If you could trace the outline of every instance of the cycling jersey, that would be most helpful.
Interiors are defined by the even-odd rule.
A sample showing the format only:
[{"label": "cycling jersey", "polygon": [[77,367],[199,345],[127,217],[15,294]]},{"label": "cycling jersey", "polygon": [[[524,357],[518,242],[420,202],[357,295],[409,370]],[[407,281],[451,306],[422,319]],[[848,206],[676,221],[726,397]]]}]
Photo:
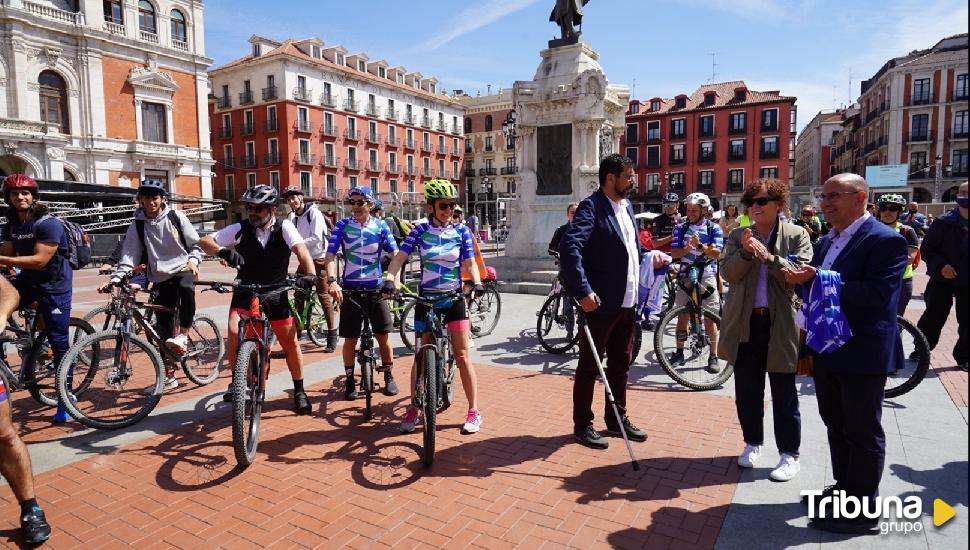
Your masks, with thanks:
[{"label": "cycling jersey", "polygon": [[417,247],[421,260],[421,279],[419,286],[420,291],[439,292],[447,292],[459,289],[461,283],[460,267],[463,262],[474,257],[474,247],[470,230],[463,224],[434,227],[428,221],[417,225],[405,239],[400,250],[409,256]]},{"label": "cycling jersey", "polygon": [[233,248],[244,258],[245,264],[239,269],[239,279],[245,284],[274,284],[282,282],[287,275],[292,247],[304,242],[293,224],[288,220],[277,219],[266,229],[255,227],[247,220],[225,227],[212,235],[218,246]]},{"label": "cycling jersey", "polygon": [[[723,233],[720,227],[707,220],[702,220],[693,226],[688,222],[679,225],[673,233],[673,240],[671,244],[673,249],[681,249],[686,247],[691,236],[697,234],[700,244],[707,246],[713,245],[718,250],[723,250],[724,244]],[[699,249],[690,249],[681,260],[682,265],[688,265],[703,254]],[[716,272],[715,262],[712,261],[705,269],[705,274],[712,277]]]},{"label": "cycling jersey", "polygon": [[[654,239],[662,239],[671,236],[680,220],[679,214],[669,215],[662,213],[655,217],[652,223],[651,234]],[[669,244],[657,247],[657,249],[669,253],[671,249],[671,244]]]},{"label": "cycling jersey", "polygon": [[385,221],[371,216],[364,224],[359,223],[352,216],[337,222],[330,239],[327,250],[327,254],[335,254],[339,248],[343,250],[345,262],[343,280],[346,287],[373,289],[380,285],[383,271],[380,261],[381,250],[394,255],[398,250],[390,229]]}]

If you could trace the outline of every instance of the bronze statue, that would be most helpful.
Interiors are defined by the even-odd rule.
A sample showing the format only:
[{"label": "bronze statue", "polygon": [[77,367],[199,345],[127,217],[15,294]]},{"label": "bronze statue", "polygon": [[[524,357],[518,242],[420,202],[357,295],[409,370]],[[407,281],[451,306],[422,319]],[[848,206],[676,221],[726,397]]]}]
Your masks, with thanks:
[{"label": "bronze statue", "polygon": [[582,9],[590,0],[556,0],[556,4],[551,13],[549,21],[555,22],[560,26],[562,34],[561,40],[566,41],[579,35],[574,26],[580,26],[583,16]]}]

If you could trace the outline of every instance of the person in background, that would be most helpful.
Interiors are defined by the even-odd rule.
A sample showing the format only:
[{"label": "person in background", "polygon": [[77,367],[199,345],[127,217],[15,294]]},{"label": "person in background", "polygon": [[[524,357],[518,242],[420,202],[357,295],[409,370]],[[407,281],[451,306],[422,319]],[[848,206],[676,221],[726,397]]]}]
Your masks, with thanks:
[{"label": "person in background", "polygon": [[654,249],[652,235],[649,228],[650,224],[648,220],[642,219],[639,222],[638,238],[641,246],[645,251],[650,251]]},{"label": "person in background", "polygon": [[898,194],[885,194],[880,196],[877,202],[879,213],[879,221],[899,232],[908,242],[908,263],[903,275],[903,283],[898,302],[897,315],[904,315],[913,293],[913,279],[914,263],[919,249],[920,239],[914,229],[899,222],[899,217],[905,204],[905,198]]},{"label": "person in background", "polygon": [[655,249],[670,254],[674,230],[681,222],[681,217],[677,211],[680,201],[679,196],[675,193],[665,193],[663,204],[663,212],[653,220],[651,231],[653,238],[653,244]]},{"label": "person in background", "polygon": [[732,204],[728,204],[725,208],[719,221],[720,226],[724,235],[728,235],[732,230],[740,226],[738,209],[736,205]]},{"label": "person in background", "polygon": [[814,245],[822,234],[821,224],[816,215],[814,207],[810,205],[804,205],[800,212],[800,217],[792,222],[796,225],[805,229],[809,235],[811,243]]},{"label": "person in background", "polygon": [[469,228],[473,235],[477,238],[480,227],[480,221],[477,215],[473,210],[467,220],[466,224]]},{"label": "person in background", "polygon": [[747,207],[742,205],[743,210],[741,215],[738,217],[738,221],[739,227],[747,227],[751,225],[751,220],[749,216],[747,211]]},{"label": "person in background", "polygon": [[878,216],[878,209],[876,204],[874,203],[868,203],[867,206],[867,212],[872,216]]},{"label": "person in background", "polygon": [[963,182],[959,187],[956,199],[957,207],[951,210],[930,226],[921,244],[921,255],[926,264],[930,279],[925,290],[926,308],[917,325],[927,338],[932,350],[936,347],[954,301],[958,326],[958,338],[952,351],[953,358],[961,369],[966,371],[968,367],[968,317],[968,267],[967,263],[968,247],[968,208],[970,204],[968,197],[968,182]]},{"label": "person in background", "polygon": [[913,201],[908,204],[906,211],[900,217],[899,221],[904,224],[911,227],[917,231],[917,235],[922,238],[928,229],[930,221],[924,214],[920,213],[918,203]]},{"label": "person in background", "polygon": [[578,206],[578,203],[573,202],[568,204],[566,210],[566,215],[567,221],[555,230],[548,246],[548,253],[558,258],[560,241],[568,228],[572,220]]}]

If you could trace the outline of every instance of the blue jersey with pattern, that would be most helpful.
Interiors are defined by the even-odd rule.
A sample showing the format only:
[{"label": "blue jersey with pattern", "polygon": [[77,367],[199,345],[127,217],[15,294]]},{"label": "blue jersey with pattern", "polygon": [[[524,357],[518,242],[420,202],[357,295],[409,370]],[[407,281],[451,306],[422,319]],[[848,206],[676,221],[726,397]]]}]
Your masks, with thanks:
[{"label": "blue jersey with pattern", "polygon": [[[675,228],[671,245],[673,249],[685,248],[692,235],[697,235],[700,244],[707,246],[712,246],[718,250],[724,250],[724,235],[719,225],[706,219],[703,224],[692,225],[688,222],[680,224]],[[692,248],[681,260],[681,265],[688,265],[702,255],[701,251]],[[705,274],[712,276],[716,273],[716,266],[713,262],[705,267]]]},{"label": "blue jersey with pattern", "polygon": [[364,224],[359,223],[352,216],[337,222],[328,243],[327,253],[334,254],[342,248],[345,263],[343,278],[344,286],[372,289],[378,287],[381,283],[383,272],[380,260],[382,250],[394,255],[398,249],[387,224],[383,220],[372,217]]},{"label": "blue jersey with pattern", "polygon": [[441,292],[449,292],[459,289],[461,285],[461,263],[474,257],[472,236],[467,226],[461,224],[436,227],[426,221],[415,226],[401,245],[400,250],[409,256],[417,248],[421,259],[421,279],[419,286],[420,291]]}]

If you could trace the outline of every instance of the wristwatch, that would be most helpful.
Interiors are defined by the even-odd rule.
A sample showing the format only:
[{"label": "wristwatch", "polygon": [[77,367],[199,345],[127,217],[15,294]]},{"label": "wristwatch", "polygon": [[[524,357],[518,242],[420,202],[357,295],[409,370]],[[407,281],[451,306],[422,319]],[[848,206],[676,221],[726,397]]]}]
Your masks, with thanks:
[{"label": "wristwatch", "polygon": [[328,276],[326,280],[326,281],[328,285],[337,282],[337,278],[332,276]]}]

